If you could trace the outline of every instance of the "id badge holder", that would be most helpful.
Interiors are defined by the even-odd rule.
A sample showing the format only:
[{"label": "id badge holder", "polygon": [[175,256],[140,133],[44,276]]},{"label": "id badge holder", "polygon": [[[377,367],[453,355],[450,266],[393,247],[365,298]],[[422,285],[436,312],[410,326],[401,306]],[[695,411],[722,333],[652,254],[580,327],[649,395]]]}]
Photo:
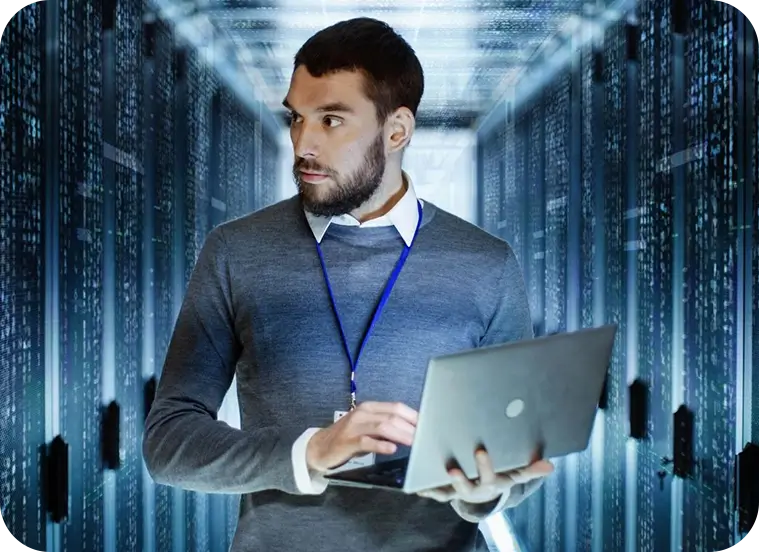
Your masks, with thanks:
[{"label": "id badge holder", "polygon": [[[329,471],[328,473],[337,473],[348,470],[374,465],[375,461],[375,453],[368,453],[368,454],[350,459],[350,460],[341,466]],[[336,422],[349,412],[336,410],[334,413],[334,422]]]}]

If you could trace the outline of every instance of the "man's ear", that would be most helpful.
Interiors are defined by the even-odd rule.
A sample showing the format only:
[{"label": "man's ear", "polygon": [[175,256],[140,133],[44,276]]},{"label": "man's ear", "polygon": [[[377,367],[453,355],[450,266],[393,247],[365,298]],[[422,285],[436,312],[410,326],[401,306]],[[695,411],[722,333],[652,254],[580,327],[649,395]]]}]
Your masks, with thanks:
[{"label": "man's ear", "polygon": [[408,108],[401,107],[389,116],[386,125],[386,141],[388,153],[394,153],[402,151],[409,143],[415,129],[415,117]]}]

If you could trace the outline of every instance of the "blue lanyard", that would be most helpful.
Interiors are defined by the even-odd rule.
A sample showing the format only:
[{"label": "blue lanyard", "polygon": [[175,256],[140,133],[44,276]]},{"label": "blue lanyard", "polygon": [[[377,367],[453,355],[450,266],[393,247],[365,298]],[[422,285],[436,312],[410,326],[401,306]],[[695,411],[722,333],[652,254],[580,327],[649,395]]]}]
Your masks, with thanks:
[{"label": "blue lanyard", "polygon": [[351,392],[350,409],[353,410],[356,406],[356,392],[355,375],[358,361],[372,331],[384,307],[404,265],[420,228],[423,214],[421,204],[418,200],[418,219],[416,229],[410,245],[405,245],[400,257],[388,281],[361,343],[357,357],[354,362],[337,307],[328,274],[322,250],[318,241],[316,241],[316,246],[334,313],[339,326],[345,351],[350,363],[351,371]]}]

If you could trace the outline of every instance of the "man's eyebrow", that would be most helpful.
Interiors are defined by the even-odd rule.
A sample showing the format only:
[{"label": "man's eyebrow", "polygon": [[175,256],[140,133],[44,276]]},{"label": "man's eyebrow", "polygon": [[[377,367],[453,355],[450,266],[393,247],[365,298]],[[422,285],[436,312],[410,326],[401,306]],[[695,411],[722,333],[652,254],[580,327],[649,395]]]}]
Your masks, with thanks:
[{"label": "man's eyebrow", "polygon": [[[315,110],[318,112],[340,112],[353,113],[354,111],[351,107],[346,104],[342,102],[333,102],[319,107]],[[295,111],[289,103],[286,98],[282,103],[285,108],[291,111]]]},{"label": "man's eyebrow", "polygon": [[315,111],[322,112],[342,112],[353,113],[354,110],[346,104],[341,102],[333,102],[320,107]]}]

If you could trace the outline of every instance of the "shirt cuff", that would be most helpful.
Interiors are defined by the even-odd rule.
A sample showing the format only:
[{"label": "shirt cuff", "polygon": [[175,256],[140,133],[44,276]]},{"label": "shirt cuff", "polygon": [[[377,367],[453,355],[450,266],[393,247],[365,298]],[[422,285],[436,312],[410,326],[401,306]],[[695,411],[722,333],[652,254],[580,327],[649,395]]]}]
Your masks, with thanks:
[{"label": "shirt cuff", "polygon": [[292,462],[296,487],[301,494],[318,495],[323,493],[330,482],[322,475],[311,472],[308,467],[307,460],[307,445],[313,435],[321,429],[319,428],[309,428],[296,440],[292,448]]}]

